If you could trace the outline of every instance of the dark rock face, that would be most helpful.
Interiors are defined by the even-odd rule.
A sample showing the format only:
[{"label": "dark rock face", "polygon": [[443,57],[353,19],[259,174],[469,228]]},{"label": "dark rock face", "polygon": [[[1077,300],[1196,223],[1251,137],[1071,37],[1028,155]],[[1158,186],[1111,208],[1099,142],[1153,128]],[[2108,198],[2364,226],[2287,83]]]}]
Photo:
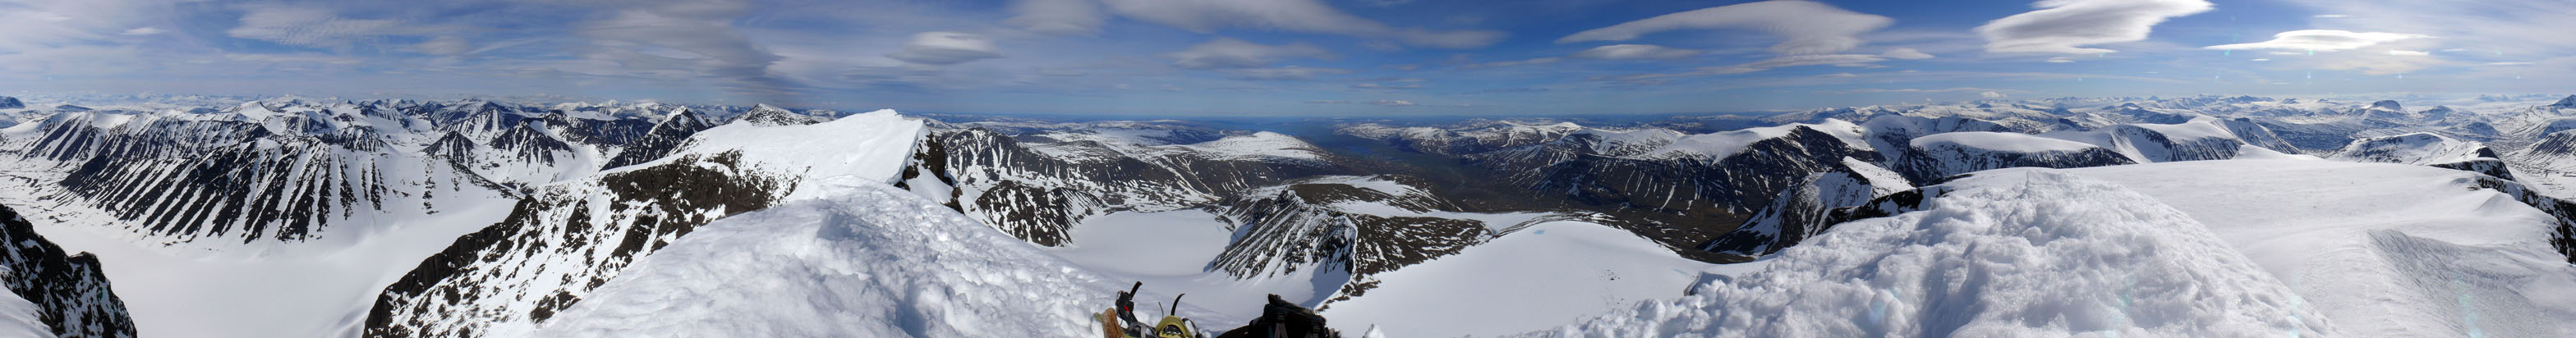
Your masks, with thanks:
[{"label": "dark rock face", "polygon": [[705,156],[691,155],[663,165],[606,175],[582,183],[550,185],[547,190],[519,202],[506,220],[460,238],[444,251],[430,257],[379,295],[365,323],[366,337],[473,337],[493,323],[508,321],[541,322],[615,276],[627,265],[698,227],[723,216],[767,208],[796,184],[780,175],[741,164],[738,155],[731,152]]},{"label": "dark rock face", "polygon": [[1697,246],[1701,250],[1741,257],[1730,261],[1741,261],[1774,253],[1797,244],[1820,233],[1830,226],[1835,210],[1857,206],[1894,192],[1911,189],[1911,185],[1892,173],[1860,164],[1841,167],[1836,170],[1810,175],[1800,187],[1782,191],[1771,204],[1736,229]]},{"label": "dark rock face", "polygon": [[1986,170],[2019,167],[2074,168],[2134,164],[2131,160],[2115,152],[2097,147],[2088,148],[2078,151],[2016,152],[1937,146],[1932,148],[1916,147],[1892,163],[1893,170],[1912,182],[1932,182],[1954,175]]},{"label": "dark rock face", "polygon": [[245,242],[262,239],[293,241],[303,239],[325,224],[351,213],[382,209],[388,194],[388,180],[407,179],[383,174],[392,169],[372,156],[337,146],[313,141],[268,143],[244,143],[200,150],[192,155],[155,157],[97,156],[87,159],[60,183],[67,190],[151,233],[185,239],[203,237],[238,238]]},{"label": "dark rock face", "polygon": [[634,165],[662,158],[677,150],[692,136],[701,131],[714,127],[693,111],[684,109],[655,124],[642,135],[623,144],[622,149],[600,169],[607,169]]},{"label": "dark rock face", "polygon": [[1753,142],[1743,151],[1713,162],[1692,158],[1649,159],[1590,155],[1538,169],[1533,174],[1513,177],[1513,183],[1528,187],[1531,193],[1564,196],[1573,209],[1600,212],[1626,221],[1623,227],[1669,246],[1686,248],[1732,230],[1755,212],[1771,203],[1778,193],[1799,184],[1809,174],[1834,170],[1847,157],[1867,162],[1879,162],[1880,154],[1854,147],[1829,134],[1802,126],[1793,128],[1786,136]]},{"label": "dark rock face", "polygon": [[12,97],[0,96],[0,109],[11,109],[24,108],[25,106],[19,99]]},{"label": "dark rock face", "polygon": [[1402,176],[1378,176],[1367,179],[1388,181],[1411,188],[1411,193],[1393,193],[1332,181],[1309,181],[1262,190],[1223,202],[1217,212],[1233,226],[1237,240],[1229,244],[1208,266],[1209,271],[1221,271],[1241,279],[1291,274],[1302,268],[1314,268],[1316,282],[1343,286],[1338,290],[1317,290],[1342,294],[1328,303],[1360,295],[1376,284],[1369,276],[1453,254],[1496,236],[1483,221],[1409,215],[1384,215],[1341,209],[1344,204],[1372,204],[1415,212],[1454,211],[1457,206],[1420,190],[1421,179]]},{"label": "dark rock face", "polygon": [[5,284],[7,291],[36,305],[38,319],[50,327],[54,335],[64,337],[134,337],[136,330],[122,301],[113,293],[96,257],[87,253],[70,254],[36,233],[30,223],[12,209],[0,206],[0,277],[0,284]]}]

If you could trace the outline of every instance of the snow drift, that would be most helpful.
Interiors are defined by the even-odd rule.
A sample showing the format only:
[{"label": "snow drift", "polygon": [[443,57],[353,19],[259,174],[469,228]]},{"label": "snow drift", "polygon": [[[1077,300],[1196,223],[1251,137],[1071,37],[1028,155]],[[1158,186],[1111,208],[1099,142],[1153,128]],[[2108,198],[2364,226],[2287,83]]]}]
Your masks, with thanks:
[{"label": "snow drift", "polygon": [[1675,302],[1654,302],[1538,336],[1597,337],[1970,337],[2112,335],[2171,336],[2282,336],[2334,332],[2315,310],[2302,306],[2300,298],[2183,212],[2113,184],[2060,174],[2035,173],[2016,178],[2016,183],[1963,188],[1928,201],[1924,211],[1847,223],[1761,264],[1762,270],[1699,285],[1694,295]]}]

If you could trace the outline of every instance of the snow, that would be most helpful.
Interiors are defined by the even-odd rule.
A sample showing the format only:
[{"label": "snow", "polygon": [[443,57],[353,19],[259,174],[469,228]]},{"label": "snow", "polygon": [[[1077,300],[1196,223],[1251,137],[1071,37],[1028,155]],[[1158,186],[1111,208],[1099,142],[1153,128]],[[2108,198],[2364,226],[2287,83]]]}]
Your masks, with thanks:
[{"label": "snow", "polygon": [[[2157,199],[2190,215],[2292,289],[2346,334],[2369,337],[2531,337],[2576,335],[2576,297],[2563,292],[2576,287],[2576,269],[2546,243],[2554,219],[2491,189],[2474,189],[2478,173],[2423,166],[2304,160],[2229,160],[2072,169],[2064,173],[2114,182]],[[1966,185],[2009,184],[2019,174],[1992,172],[1961,181]]]},{"label": "snow", "polygon": [[1911,141],[1911,146],[1926,149],[1941,147],[1952,147],[2023,153],[2056,152],[2075,152],[2098,147],[2090,144],[2018,133],[1998,132],[1952,132],[1929,135],[1917,138]]},{"label": "snow", "polygon": [[214,257],[121,239],[114,229],[80,229],[39,220],[37,231],[67,251],[96,253],[113,290],[126,305],[141,337],[315,337],[354,336],[379,292],[418,265],[422,259],[447,247],[458,237],[498,221],[509,212],[510,203],[481,203],[468,208],[452,209],[431,216],[344,229],[353,233],[330,242],[240,249],[264,252],[246,258],[228,254]]},{"label": "snow", "polygon": [[886,184],[898,179],[901,169],[911,157],[911,145],[927,130],[921,121],[906,119],[893,110],[878,110],[821,123],[806,125],[767,126],[750,123],[730,123],[703,131],[693,136],[684,150],[660,160],[626,167],[611,172],[639,169],[678,158],[685,154],[710,154],[739,150],[743,161],[806,174],[789,198],[811,198],[825,190],[814,187],[826,185]]},{"label": "snow", "polygon": [[2436,134],[2419,132],[2407,134],[2357,140],[2333,155],[2332,159],[2349,161],[2391,163],[2424,165],[2466,162],[2480,157],[2477,151],[2484,146],[2478,142],[2463,141]]},{"label": "snow", "polygon": [[1778,126],[1753,128],[1731,131],[1684,136],[1645,154],[1673,157],[1686,157],[1712,161],[1726,158],[1741,152],[1753,143],[1768,139],[1786,136],[1796,128],[1805,127],[1839,138],[1853,147],[1868,147],[1867,143],[1861,142],[1861,129],[1858,125],[1839,119],[1826,119],[1822,123],[1810,124],[1791,124]]},{"label": "snow", "polygon": [[2057,336],[2242,337],[2332,334],[2335,330],[2299,297],[2188,215],[2155,199],[2107,182],[2048,172],[1988,173],[1996,184],[1966,186],[1925,203],[1928,210],[1843,224],[1765,261],[1758,272],[1718,276],[1696,288],[1697,294],[1672,302],[1650,302],[1583,323],[1535,334],[1546,336],[1619,337],[2033,337]]},{"label": "snow", "polygon": [[1145,284],[1139,299],[1166,301],[1176,294],[1187,294],[1184,303],[1213,311],[1193,312],[1189,317],[1200,323],[1237,323],[1257,316],[1268,294],[1278,294],[1293,299],[1334,291],[1329,284],[1320,290],[1313,280],[1314,269],[1304,269],[1288,276],[1239,280],[1221,271],[1206,270],[1230,241],[1233,233],[1216,215],[1200,210],[1176,210],[1160,212],[1116,212],[1086,219],[1072,228],[1071,240],[1063,246],[1043,249],[1055,256],[1116,281],[1139,281]]},{"label": "snow", "polygon": [[1332,326],[1344,333],[1367,332],[1372,326],[1392,337],[1490,336],[1545,328],[1646,301],[1676,299],[1708,264],[1680,258],[1670,250],[1620,229],[1591,223],[1562,221],[1542,223],[1451,255],[1372,277],[1382,284],[1351,300],[1338,302],[1321,312]]},{"label": "snow", "polygon": [[727,336],[814,337],[1067,337],[1097,335],[1097,322],[1087,315],[1109,307],[1114,292],[1124,287],[910,193],[883,186],[843,188],[831,197],[796,201],[715,221],[641,261],[530,336],[548,337]]},{"label": "snow", "polygon": [[39,318],[39,313],[43,309],[12,292],[5,290],[0,290],[0,337],[23,337],[27,338],[50,337],[55,337],[50,327]]}]

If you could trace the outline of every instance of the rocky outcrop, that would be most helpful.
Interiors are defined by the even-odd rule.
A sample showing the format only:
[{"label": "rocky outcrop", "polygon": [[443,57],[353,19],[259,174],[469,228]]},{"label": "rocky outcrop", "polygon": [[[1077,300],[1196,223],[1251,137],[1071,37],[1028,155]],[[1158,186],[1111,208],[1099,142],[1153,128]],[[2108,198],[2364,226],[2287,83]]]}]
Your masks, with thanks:
[{"label": "rocky outcrop", "polygon": [[5,285],[7,291],[35,305],[37,318],[57,337],[134,337],[137,330],[121,299],[112,291],[96,257],[87,253],[69,253],[37,234],[31,223],[12,209],[0,206],[0,285]]}]

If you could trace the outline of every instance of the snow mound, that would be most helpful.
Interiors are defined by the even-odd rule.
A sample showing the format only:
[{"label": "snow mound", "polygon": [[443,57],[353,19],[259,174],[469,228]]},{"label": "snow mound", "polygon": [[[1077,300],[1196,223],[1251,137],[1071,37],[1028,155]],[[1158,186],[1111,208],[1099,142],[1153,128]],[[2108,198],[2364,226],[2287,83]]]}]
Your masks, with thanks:
[{"label": "snow mound", "polygon": [[2010,337],[2069,336],[2234,337],[2332,334],[2328,324],[2288,289],[2183,212],[2113,184],[2059,174],[2031,173],[2012,184],[1968,187],[1931,199],[1922,211],[1837,225],[1832,231],[1761,262],[1761,271],[1718,277],[1694,290],[1696,294],[1675,302],[1653,302],[1538,335],[1572,337]]},{"label": "snow mound", "polygon": [[736,336],[799,337],[1072,337],[1098,334],[1096,324],[1087,314],[1106,308],[1119,285],[908,192],[882,185],[839,190],[833,197],[797,201],[712,222],[645,259],[545,325],[534,337],[713,337]]},{"label": "snow mound", "polygon": [[2025,153],[2052,152],[2073,152],[2096,148],[2094,145],[2072,141],[2041,137],[2027,134],[2000,132],[1951,132],[1920,137],[1911,141],[1911,146],[1918,148],[1930,148],[1951,147]]}]

